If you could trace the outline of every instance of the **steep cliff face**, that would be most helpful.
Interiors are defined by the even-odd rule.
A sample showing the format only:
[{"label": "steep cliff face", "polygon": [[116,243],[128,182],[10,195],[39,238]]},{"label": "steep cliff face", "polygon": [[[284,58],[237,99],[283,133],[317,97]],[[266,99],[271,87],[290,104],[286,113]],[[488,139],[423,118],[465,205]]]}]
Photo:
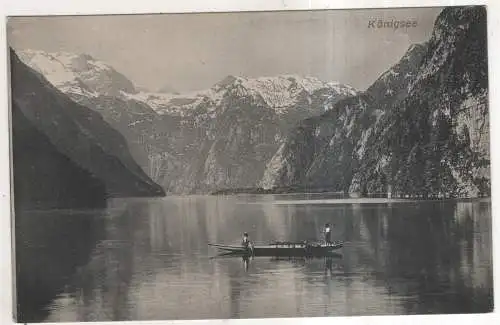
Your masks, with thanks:
[{"label": "steep cliff face", "polygon": [[408,50],[403,59],[388,70],[366,91],[355,96],[331,104],[332,108],[321,116],[311,118],[301,122],[299,126],[291,132],[287,139],[267,166],[260,186],[267,189],[278,187],[294,186],[299,185],[314,188],[323,188],[336,191],[343,191],[350,186],[353,175],[365,157],[365,152],[370,149],[367,145],[368,140],[373,137],[379,127],[381,119],[394,104],[407,95],[409,86],[414,79],[423,57],[426,45],[413,45]]},{"label": "steep cliff face", "polygon": [[[192,151],[186,153],[190,160],[178,190],[190,192],[208,192],[220,189],[248,187],[255,187],[263,175],[266,164],[278,149],[279,144],[293,125],[304,118],[317,115],[325,110],[324,104],[330,96],[337,100],[350,94],[350,89],[340,87],[336,89],[316,80],[285,76],[274,78],[261,78],[254,80],[230,77],[213,87],[222,94],[215,107],[206,106],[212,113],[198,116],[185,126],[199,125],[202,132],[198,133]],[[184,128],[182,135],[189,131]]]},{"label": "steep cliff face", "polygon": [[[51,150],[55,148],[61,156],[67,157],[68,165],[74,165],[103,182],[106,189],[106,196],[138,196],[163,195],[164,191],[156,184],[142,171],[129,154],[126,143],[123,137],[106,123],[99,114],[72,101],[54,87],[40,74],[29,68],[20,61],[15,53],[11,50],[12,102],[13,109],[20,118],[18,125],[32,125],[26,129],[34,135],[36,131],[45,136],[45,147]],[[55,167],[36,158],[29,162],[23,161],[27,149],[16,149],[18,154],[17,158],[20,165],[27,168],[31,163],[32,169],[38,169],[42,174],[46,167],[50,171]],[[21,142],[16,141],[20,148],[25,148],[30,139],[21,134]],[[78,180],[69,178],[63,182],[74,182]],[[30,142],[42,141],[42,139],[33,138]],[[19,136],[19,131],[15,132]]]},{"label": "steep cliff face", "polygon": [[[104,95],[100,95],[93,97],[72,94],[70,96],[74,101],[95,111],[102,115],[103,119],[123,135],[126,140],[131,154],[134,159],[139,165],[143,171],[155,180],[154,174],[149,173],[150,166],[150,162],[153,161],[156,154],[163,152],[161,144],[152,140],[147,137],[153,128],[158,115],[148,106],[144,104],[132,101],[125,100],[119,97]],[[160,144],[159,148],[155,144]]]},{"label": "steep cliff face", "polygon": [[397,194],[475,196],[489,194],[489,144],[487,92],[486,10],[480,7],[446,8],[437,19],[432,37],[427,44],[412,46],[402,60],[379,78],[364,94],[339,102],[328,112],[317,118],[306,120],[294,131],[268,165],[261,185],[266,188],[296,185],[303,185],[340,191],[361,192],[393,192]]},{"label": "steep cliff face", "polygon": [[[285,143],[281,146],[268,165],[261,183],[262,187],[267,188],[314,183],[318,188],[321,184],[316,183],[312,177],[316,171],[320,170],[322,165],[326,165],[327,169],[321,171],[325,174],[332,173],[337,174],[328,177],[336,179],[339,187],[342,178],[352,173],[351,156],[353,142],[358,134],[357,122],[363,117],[369,118],[370,113],[365,111],[372,99],[364,95],[359,95],[339,102],[333,109],[323,116],[302,121],[298,127],[292,131]],[[339,153],[335,156],[327,155],[329,149],[334,147]],[[329,178],[324,179],[328,182]]]},{"label": "steep cliff face", "polygon": [[375,104],[379,106],[390,106],[405,98],[409,94],[410,87],[417,75],[422,64],[424,57],[428,50],[428,42],[421,44],[412,44],[399,62],[398,62],[379,77],[366,91],[373,99]]},{"label": "steep cliff face", "polygon": [[386,120],[378,138],[371,142],[374,148],[357,175],[356,182],[370,191],[382,191],[387,188],[396,193],[411,193],[422,195],[429,193],[456,196],[472,196],[489,195],[490,185],[488,86],[486,11],[481,7],[469,8],[445,9],[436,20],[434,32],[429,42],[429,48],[408,96],[391,111],[390,119]]}]

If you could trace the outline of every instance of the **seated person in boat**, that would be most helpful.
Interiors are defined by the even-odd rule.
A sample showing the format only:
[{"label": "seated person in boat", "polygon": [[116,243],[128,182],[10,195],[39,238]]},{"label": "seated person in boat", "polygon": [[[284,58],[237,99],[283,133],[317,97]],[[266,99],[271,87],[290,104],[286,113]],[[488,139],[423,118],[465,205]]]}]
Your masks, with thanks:
[{"label": "seated person in boat", "polygon": [[326,245],[327,244],[331,244],[331,227],[329,223],[328,222],[325,226],[324,234],[325,238]]}]

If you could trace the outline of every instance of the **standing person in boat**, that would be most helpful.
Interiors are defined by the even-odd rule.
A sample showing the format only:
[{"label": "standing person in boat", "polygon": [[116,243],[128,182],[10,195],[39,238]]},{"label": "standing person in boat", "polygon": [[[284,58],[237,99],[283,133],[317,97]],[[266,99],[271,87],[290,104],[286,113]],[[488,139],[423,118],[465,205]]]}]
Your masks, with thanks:
[{"label": "standing person in boat", "polygon": [[325,225],[324,234],[325,238],[325,242],[327,245],[331,244],[331,227],[329,223],[326,223]]},{"label": "standing person in boat", "polygon": [[245,249],[250,250],[250,251],[253,255],[253,245],[249,239],[248,233],[246,231],[243,235],[242,244]]}]

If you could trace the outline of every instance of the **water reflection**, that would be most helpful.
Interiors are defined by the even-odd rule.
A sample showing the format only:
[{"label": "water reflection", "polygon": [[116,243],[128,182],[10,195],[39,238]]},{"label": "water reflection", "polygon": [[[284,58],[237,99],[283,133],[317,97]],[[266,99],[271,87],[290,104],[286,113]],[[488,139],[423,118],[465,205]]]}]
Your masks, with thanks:
[{"label": "water reflection", "polygon": [[60,295],[62,300],[74,299],[74,294],[69,295],[65,292],[73,293],[78,289],[71,285],[70,277],[88,264],[93,248],[98,240],[105,236],[103,215],[107,213],[106,211],[82,211],[50,210],[41,212],[33,211],[17,211],[15,224],[16,246],[15,262],[16,268],[16,289],[18,322],[38,322],[47,318],[51,311],[50,303],[56,296]]},{"label": "water reflection", "polygon": [[[105,217],[104,235],[90,256],[66,283],[66,291],[52,302],[47,320],[84,321],[230,318],[397,314],[475,312],[485,312],[492,310],[491,225],[491,210],[489,202],[417,202],[390,204],[301,204],[274,205],[271,198],[198,197],[194,196],[161,200],[137,200],[129,203],[122,215]],[[322,226],[328,222],[334,224],[332,236],[346,242],[340,257],[307,259],[259,258],[210,258],[216,253],[207,243],[238,243],[242,232],[247,231],[255,242],[264,243],[274,240],[299,240],[320,238]]]},{"label": "water reflection", "polygon": [[[414,299],[405,299],[403,304],[407,313],[446,313],[469,312],[486,312],[492,309],[492,289],[491,249],[481,249],[481,243],[491,243],[491,211],[488,204],[457,203],[453,202],[442,203],[429,202],[416,204],[410,209],[404,205],[395,205],[389,211],[394,216],[387,221],[387,240],[383,240],[377,220],[385,214],[378,214],[378,219],[366,212],[361,218],[361,233],[365,243],[370,245],[359,245],[359,256],[364,256],[363,261],[368,263],[370,267],[377,271],[376,276],[392,295],[404,297],[412,295]],[[481,285],[474,285],[475,281]]]}]

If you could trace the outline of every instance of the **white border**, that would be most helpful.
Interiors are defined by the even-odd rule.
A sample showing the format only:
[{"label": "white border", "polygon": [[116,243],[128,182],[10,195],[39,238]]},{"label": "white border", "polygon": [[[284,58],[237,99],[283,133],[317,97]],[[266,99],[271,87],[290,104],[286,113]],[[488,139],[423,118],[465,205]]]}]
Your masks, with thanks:
[{"label": "white border", "polygon": [[[283,10],[406,7],[474,5],[486,4],[488,8],[488,22],[490,111],[491,145],[493,223],[494,299],[496,310],[499,303],[500,281],[498,263],[500,261],[498,245],[498,229],[500,225],[496,220],[498,212],[498,194],[500,175],[494,165],[500,159],[498,122],[500,115],[497,111],[500,101],[496,88],[498,81],[500,62],[500,49],[498,45],[498,31],[500,31],[500,0],[485,1],[393,0],[251,0],[182,0],[177,1],[159,0],[120,1],[116,0],[84,0],[79,2],[64,0],[2,0],[0,23],[1,34],[0,49],[0,88],[1,108],[0,129],[2,133],[0,137],[0,153],[3,160],[0,169],[0,276],[2,282],[0,286],[0,324],[12,324],[12,297],[10,227],[10,187],[8,113],[8,83],[6,29],[6,15],[17,15],[126,14],[180,12],[201,12]],[[232,320],[186,321],[107,322],[98,324],[271,324],[283,321],[287,324],[326,323],[345,324],[440,324],[444,323],[481,324],[500,324],[498,313],[478,315],[391,316],[361,317],[309,318]],[[86,324],[84,323],[66,323],[70,324]]]}]

